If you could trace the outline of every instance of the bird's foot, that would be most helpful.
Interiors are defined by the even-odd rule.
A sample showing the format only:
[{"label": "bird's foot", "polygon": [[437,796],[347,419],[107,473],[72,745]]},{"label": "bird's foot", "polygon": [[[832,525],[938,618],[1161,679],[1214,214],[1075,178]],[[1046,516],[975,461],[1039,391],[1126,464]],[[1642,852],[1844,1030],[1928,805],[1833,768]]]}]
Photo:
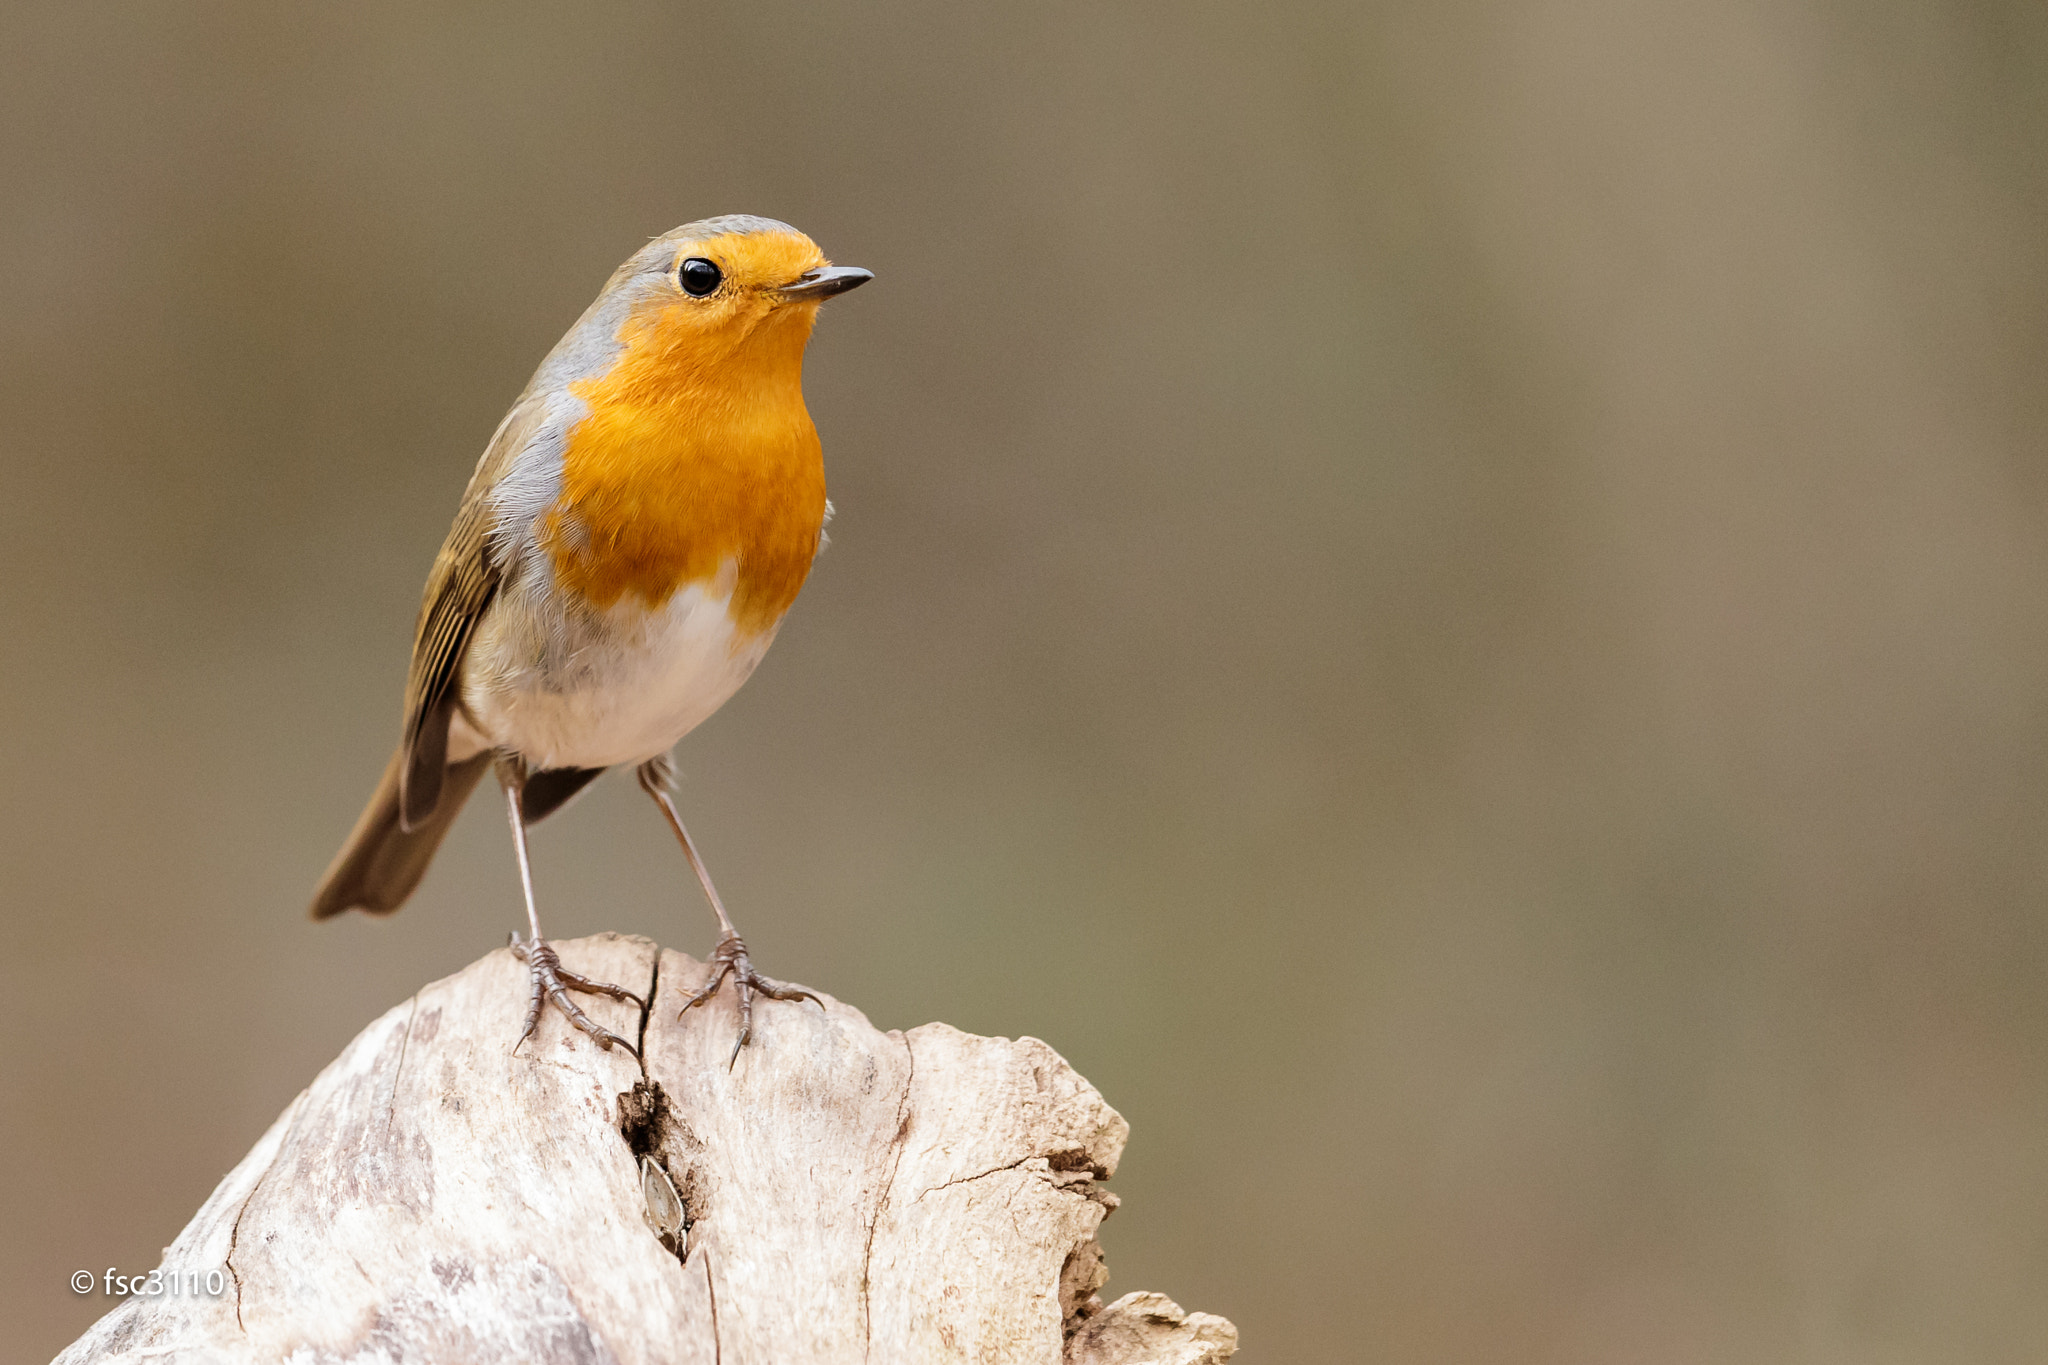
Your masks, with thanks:
[{"label": "bird's foot", "polygon": [[678,1013],[679,1018],[691,1008],[710,999],[728,975],[732,977],[738,996],[741,1029],[728,1062],[730,1066],[750,1037],[752,1001],[756,992],[770,999],[793,1001],[808,999],[824,1008],[822,1000],[809,990],[779,982],[761,975],[754,970],[742,938],[735,934],[722,938],[709,959],[711,974],[705,984],[685,1001]]},{"label": "bird's foot", "polygon": [[645,1011],[646,1004],[639,996],[619,986],[586,978],[562,967],[554,947],[544,940],[524,940],[514,931],[510,944],[511,952],[528,964],[530,979],[530,1004],[516,1049],[535,1033],[544,1000],[551,1000],[573,1026],[590,1036],[602,1048],[608,1050],[615,1044],[637,1057],[637,1049],[623,1038],[591,1020],[567,994],[571,989],[631,1002]]}]

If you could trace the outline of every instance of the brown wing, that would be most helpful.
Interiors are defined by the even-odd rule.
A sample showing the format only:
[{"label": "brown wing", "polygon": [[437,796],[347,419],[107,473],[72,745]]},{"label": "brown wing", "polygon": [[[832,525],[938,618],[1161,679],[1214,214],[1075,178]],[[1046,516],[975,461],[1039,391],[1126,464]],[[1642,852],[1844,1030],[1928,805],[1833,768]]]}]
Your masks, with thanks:
[{"label": "brown wing", "polygon": [[401,827],[409,831],[431,819],[440,801],[446,769],[448,728],[458,702],[461,663],[477,623],[499,588],[503,571],[493,556],[491,493],[534,432],[543,413],[540,404],[522,404],[507,416],[480,461],[465,492],[453,525],[428,577],[417,627],[405,696],[405,721],[399,756],[399,810]]}]

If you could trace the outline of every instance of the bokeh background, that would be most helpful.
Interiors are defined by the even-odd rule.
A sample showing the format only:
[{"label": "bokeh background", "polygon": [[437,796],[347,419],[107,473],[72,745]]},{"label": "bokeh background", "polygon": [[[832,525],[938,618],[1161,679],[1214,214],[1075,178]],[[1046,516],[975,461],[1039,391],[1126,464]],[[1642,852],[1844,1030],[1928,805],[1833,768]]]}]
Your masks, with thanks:
[{"label": "bokeh background", "polygon": [[[840,517],[804,598],[753,684],[681,747],[685,809],[764,966],[853,1000],[885,1027],[929,1021],[1050,1040],[1132,1120],[1109,1292],[1151,1288],[1239,1323],[1250,1362],[1996,1362],[2048,1356],[2048,12],[2032,0],[1600,0],[961,5],[14,3],[0,13],[0,896],[5,912],[0,1052],[0,1356],[42,1361],[109,1305],[66,1288],[75,1267],[142,1269],[302,1084],[374,1015],[499,943],[521,920],[505,832],[478,802],[403,915],[313,926],[304,903],[389,753],[418,588],[477,452],[541,355],[637,243],[683,220],[733,210],[785,217],[879,282],[826,311],[807,377]],[[536,835],[550,932],[637,931],[701,953],[711,922],[655,815],[617,778]]]}]

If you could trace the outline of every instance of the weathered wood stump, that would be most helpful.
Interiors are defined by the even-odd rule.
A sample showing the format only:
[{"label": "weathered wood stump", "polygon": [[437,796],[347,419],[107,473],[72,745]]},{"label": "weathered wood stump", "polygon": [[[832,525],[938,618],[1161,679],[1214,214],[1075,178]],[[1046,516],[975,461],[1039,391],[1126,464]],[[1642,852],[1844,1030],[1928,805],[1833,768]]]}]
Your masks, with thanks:
[{"label": "weathered wood stump", "polygon": [[703,964],[639,938],[603,935],[559,944],[565,967],[646,993],[652,1008],[581,996],[595,1019],[642,1046],[644,1065],[622,1051],[602,1051],[549,1010],[534,1040],[512,1052],[524,1009],[526,968],[502,950],[427,988],[368,1027],[287,1109],[166,1250],[160,1292],[129,1298],[58,1358],[62,1365],[115,1361],[582,1362],[791,1365],[795,1362],[1222,1362],[1235,1350],[1235,1329],[1217,1316],[1184,1313],[1159,1294],[1131,1294],[1104,1308],[1095,1292],[1106,1277],[1094,1232],[1117,1201],[1097,1183],[1112,1174],[1129,1130],[1124,1120],[1045,1043],[969,1036],[940,1023],[884,1034],[844,1003],[756,1005],[754,1041],[727,1067],[738,1019],[730,990],[678,1020],[679,1002],[706,976]]}]

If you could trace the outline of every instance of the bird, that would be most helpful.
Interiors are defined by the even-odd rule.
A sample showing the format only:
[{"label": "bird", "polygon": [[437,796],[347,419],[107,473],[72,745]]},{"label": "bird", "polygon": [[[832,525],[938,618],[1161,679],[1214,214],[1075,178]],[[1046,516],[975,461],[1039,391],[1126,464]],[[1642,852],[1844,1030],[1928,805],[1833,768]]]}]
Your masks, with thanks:
[{"label": "bird", "polygon": [[489,768],[502,788],[530,933],[510,940],[528,970],[528,1010],[515,1050],[535,1033],[545,1000],[603,1049],[633,1045],[588,1018],[570,990],[642,1004],[633,992],[568,971],[541,931],[526,832],[610,769],[629,765],[664,816],[719,923],[709,980],[682,1005],[686,1012],[732,980],[740,1011],[734,1059],[751,1034],[753,997],[816,1002],[816,995],[758,974],[671,796],[674,745],[731,697],[762,660],[823,546],[829,510],[820,439],[802,396],[802,361],[822,302],[872,280],[868,270],[831,264],[813,240],[786,223],[745,214],[693,221],[651,240],[627,259],[542,362],[485,447],[425,584],[404,691],[402,735],[374,794],[317,887],[312,916],[394,912],[412,894],[459,811]]}]

